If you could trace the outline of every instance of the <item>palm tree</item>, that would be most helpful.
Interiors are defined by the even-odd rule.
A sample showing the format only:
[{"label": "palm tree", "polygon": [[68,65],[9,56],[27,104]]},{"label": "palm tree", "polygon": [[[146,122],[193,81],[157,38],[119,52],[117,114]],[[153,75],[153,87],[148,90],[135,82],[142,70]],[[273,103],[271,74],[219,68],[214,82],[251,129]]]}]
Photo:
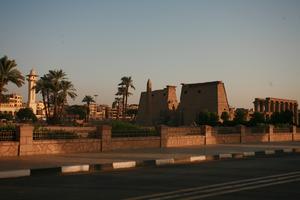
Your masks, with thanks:
[{"label": "palm tree", "polygon": [[73,84],[69,81],[62,80],[60,84],[60,92],[58,94],[58,110],[60,110],[60,118],[62,115],[64,110],[64,106],[67,104],[67,97],[69,97],[74,100],[75,99],[77,95],[76,93],[76,89],[75,89]]},{"label": "palm tree", "polygon": [[119,83],[119,86],[121,86],[125,88],[124,91],[125,89],[124,94],[125,92],[124,96],[125,100],[124,98],[123,117],[124,119],[127,109],[128,97],[133,94],[129,92],[130,87],[131,88],[135,90],[135,88],[133,84],[133,80],[132,80],[131,76],[127,77],[125,76],[121,78],[121,83]]},{"label": "palm tree", "polygon": [[0,59],[0,103],[2,99],[2,92],[7,90],[3,87],[6,85],[10,82],[14,83],[17,87],[21,87],[24,83],[25,79],[23,75],[21,73],[16,67],[17,67],[15,60],[9,60],[7,56],[5,56]]},{"label": "palm tree", "polygon": [[77,96],[75,92],[76,92],[75,88],[71,82],[67,80],[65,72],[61,70],[49,70],[49,73],[43,76],[37,81],[36,88],[36,93],[41,93],[42,95],[43,101],[45,108],[45,112],[48,123],[49,122],[55,123],[59,121],[61,117],[63,112],[64,106],[67,102],[67,97],[71,97],[73,99]]},{"label": "palm tree", "polygon": [[87,121],[89,121],[90,109],[91,108],[89,108],[91,103],[94,102],[95,102],[92,96],[88,95],[87,95],[83,98],[82,102],[86,102],[87,106]]},{"label": "palm tree", "polygon": [[[123,111],[125,107],[125,93],[126,95],[125,90],[126,88],[123,86],[119,87],[118,88],[118,92],[114,95],[119,96],[121,96],[119,103],[122,102],[122,111]],[[119,108],[120,110],[120,106],[119,104]],[[123,112],[122,112],[122,116],[123,116]]]},{"label": "palm tree", "polygon": [[61,89],[61,82],[66,80],[66,73],[61,70],[49,70],[49,72],[48,77],[51,83],[50,86],[52,93],[53,109],[53,117],[56,121],[58,118],[58,109],[59,105],[58,98],[59,92]]},{"label": "palm tree", "polygon": [[48,121],[49,118],[48,105],[49,105],[47,100],[48,98],[46,97],[50,95],[47,94],[49,94],[48,90],[47,85],[48,84],[45,76],[42,77],[36,82],[36,86],[35,87],[36,93],[40,93],[42,94],[42,98],[44,106],[46,117]]},{"label": "palm tree", "polygon": [[117,105],[117,119],[119,119],[120,111],[120,105],[122,101],[123,103],[123,99],[118,97],[116,97],[114,103],[113,101],[113,106],[111,107],[116,107]]}]

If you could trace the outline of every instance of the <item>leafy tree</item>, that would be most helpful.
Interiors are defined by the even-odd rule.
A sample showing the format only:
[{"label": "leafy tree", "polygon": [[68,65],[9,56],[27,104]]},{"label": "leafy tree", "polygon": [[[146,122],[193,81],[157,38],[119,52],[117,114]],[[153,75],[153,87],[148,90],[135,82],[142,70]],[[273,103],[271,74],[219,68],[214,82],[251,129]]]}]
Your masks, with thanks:
[{"label": "leafy tree", "polygon": [[135,90],[135,88],[133,84],[133,80],[132,80],[131,76],[127,77],[125,76],[121,78],[121,83],[119,83],[119,86],[121,86],[121,88],[124,88],[123,91],[124,89],[123,93],[124,91],[123,98],[124,100],[123,105],[124,103],[123,110],[123,116],[124,118],[127,110],[128,97],[133,94],[128,90],[131,88]]},{"label": "leafy tree", "polygon": [[94,102],[95,102],[92,96],[88,95],[87,95],[83,98],[82,102],[85,102],[86,104],[87,115],[86,119],[87,123],[89,120],[90,112],[90,108],[89,108],[91,103]]},{"label": "leafy tree", "polygon": [[250,125],[255,126],[258,124],[262,124],[267,122],[266,121],[264,114],[263,116],[263,113],[258,112],[254,112],[249,122]]},{"label": "leafy tree", "polygon": [[199,111],[198,118],[198,124],[201,125],[205,125],[216,126],[218,124],[219,120],[219,118],[217,114],[212,112],[208,112],[202,111],[200,113]]},{"label": "leafy tree", "polygon": [[241,109],[237,109],[235,113],[234,119],[233,121],[237,124],[246,124],[246,113],[245,111]]},{"label": "leafy tree", "polygon": [[13,115],[9,113],[0,113],[0,119],[11,120],[13,120]]},{"label": "leafy tree", "polygon": [[37,121],[37,118],[35,114],[34,114],[32,109],[30,108],[23,108],[19,110],[16,114],[16,116],[19,121],[26,122],[30,121],[33,122]]},{"label": "leafy tree", "polygon": [[14,84],[18,87],[21,87],[24,83],[25,79],[23,75],[21,73],[16,67],[17,67],[15,60],[9,60],[7,56],[3,56],[5,57],[0,58],[0,102],[2,102],[1,97],[2,97],[2,93],[7,90],[4,87],[10,82]]},{"label": "leafy tree", "polygon": [[74,105],[66,107],[66,109],[65,109],[67,113],[67,114],[74,115],[78,115],[79,117],[79,119],[86,119],[87,114],[87,110],[85,106],[79,105]]},{"label": "leafy tree", "polygon": [[229,121],[229,116],[228,112],[224,111],[223,113],[222,111],[221,118],[223,121],[223,123]]},{"label": "leafy tree", "polygon": [[274,112],[271,116],[271,120],[269,121],[273,124],[293,124],[293,113],[291,111],[287,110],[282,112],[278,113],[280,112]]}]

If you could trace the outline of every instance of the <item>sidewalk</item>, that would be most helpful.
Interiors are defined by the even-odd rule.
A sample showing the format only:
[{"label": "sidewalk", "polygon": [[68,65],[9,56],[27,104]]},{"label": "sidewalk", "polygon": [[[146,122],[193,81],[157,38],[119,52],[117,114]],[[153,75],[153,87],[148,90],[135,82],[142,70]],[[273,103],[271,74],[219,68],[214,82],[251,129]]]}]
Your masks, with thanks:
[{"label": "sidewalk", "polygon": [[26,169],[32,169],[51,168],[64,166],[98,164],[106,164],[124,161],[141,161],[163,159],[177,159],[203,155],[210,156],[214,155],[235,153],[252,152],[270,150],[274,150],[300,148],[300,142],[280,142],[276,143],[269,143],[247,144],[231,144],[199,146],[176,148],[171,148],[159,149],[161,148],[149,149],[121,150],[109,152],[93,153],[75,153],[71,154],[49,155],[28,156],[16,157],[0,157],[0,172],[2,171]]}]

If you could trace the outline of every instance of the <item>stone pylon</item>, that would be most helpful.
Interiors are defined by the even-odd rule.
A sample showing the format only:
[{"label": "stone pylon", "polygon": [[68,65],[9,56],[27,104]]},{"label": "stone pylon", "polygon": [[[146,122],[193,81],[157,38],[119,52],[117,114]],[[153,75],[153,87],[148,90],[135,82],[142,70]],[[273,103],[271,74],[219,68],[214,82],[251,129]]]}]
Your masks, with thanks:
[{"label": "stone pylon", "polygon": [[147,119],[145,124],[150,125],[152,125],[152,84],[150,79],[148,79],[147,84],[146,93],[147,91],[146,104],[146,119]]}]

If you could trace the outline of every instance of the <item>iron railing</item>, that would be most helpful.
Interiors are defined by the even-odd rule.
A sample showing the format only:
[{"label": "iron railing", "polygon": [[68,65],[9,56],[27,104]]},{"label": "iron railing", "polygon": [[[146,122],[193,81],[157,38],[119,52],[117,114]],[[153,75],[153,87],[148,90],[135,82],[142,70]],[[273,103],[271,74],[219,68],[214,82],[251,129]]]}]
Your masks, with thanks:
[{"label": "iron railing", "polygon": [[146,137],[155,136],[159,136],[159,133],[155,130],[112,130],[112,137]]},{"label": "iron railing", "polygon": [[268,131],[266,131],[266,127],[248,127],[250,128],[246,128],[246,133],[259,134],[264,134]]},{"label": "iron railing", "polygon": [[4,131],[0,131],[0,141],[16,141],[17,139],[16,134],[16,130],[6,130]]},{"label": "iron railing", "polygon": [[235,127],[213,127],[212,129],[212,133],[215,134],[240,134],[240,129],[239,129]]},{"label": "iron railing", "polygon": [[291,131],[289,127],[285,127],[283,128],[274,128],[273,131],[275,133],[290,133]]}]

